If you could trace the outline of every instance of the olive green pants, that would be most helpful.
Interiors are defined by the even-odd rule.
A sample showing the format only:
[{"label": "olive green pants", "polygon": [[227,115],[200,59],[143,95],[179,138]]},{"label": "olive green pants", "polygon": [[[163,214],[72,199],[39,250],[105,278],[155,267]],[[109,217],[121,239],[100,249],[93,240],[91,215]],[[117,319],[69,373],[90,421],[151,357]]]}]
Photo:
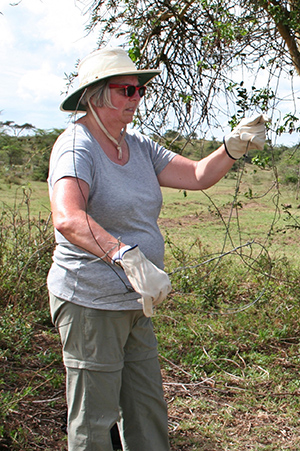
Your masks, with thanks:
[{"label": "olive green pants", "polygon": [[157,353],[157,345],[150,318],[145,317],[141,311],[109,311],[85,308],[57,298],[50,293],[50,308],[53,322],[58,329],[61,337],[66,376],[68,415],[68,451],[112,451],[110,429],[118,421],[123,451],[169,451],[167,415],[166,405],[163,394],[161,376]]}]

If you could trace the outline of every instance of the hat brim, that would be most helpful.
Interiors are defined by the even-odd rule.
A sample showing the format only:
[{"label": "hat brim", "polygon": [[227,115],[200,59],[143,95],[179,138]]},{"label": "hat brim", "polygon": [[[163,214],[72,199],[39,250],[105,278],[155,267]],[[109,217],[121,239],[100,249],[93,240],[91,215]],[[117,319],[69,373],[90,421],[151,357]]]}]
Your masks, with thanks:
[{"label": "hat brim", "polygon": [[106,76],[102,78],[100,77],[82,86],[66,97],[60,106],[60,111],[71,112],[82,112],[86,111],[86,106],[81,104],[81,98],[86,88],[95,84],[102,80],[113,77],[122,75],[127,76],[134,75],[138,76],[139,83],[141,86],[146,85],[156,76],[160,74],[162,70],[156,70],[138,70],[130,72],[115,74],[111,77]]}]

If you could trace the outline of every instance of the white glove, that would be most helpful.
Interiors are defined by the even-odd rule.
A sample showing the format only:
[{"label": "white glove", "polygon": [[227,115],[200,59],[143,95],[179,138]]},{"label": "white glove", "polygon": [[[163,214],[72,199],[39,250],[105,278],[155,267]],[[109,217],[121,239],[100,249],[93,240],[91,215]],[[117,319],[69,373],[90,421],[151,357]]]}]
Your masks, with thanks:
[{"label": "white glove", "polygon": [[137,300],[143,305],[143,309],[145,316],[150,317],[153,313],[153,306],[157,305],[163,301],[171,291],[171,284],[168,275],[162,270],[149,261],[136,245],[133,247],[125,246],[113,256],[112,260],[123,268],[127,277],[135,291],[141,295],[141,299]]},{"label": "white glove", "polygon": [[250,150],[263,150],[264,145],[266,137],[266,132],[265,123],[271,121],[266,114],[261,114],[247,118],[242,119],[240,123],[232,130],[232,132],[224,137],[224,142],[225,148],[229,156],[234,159],[239,159]]}]

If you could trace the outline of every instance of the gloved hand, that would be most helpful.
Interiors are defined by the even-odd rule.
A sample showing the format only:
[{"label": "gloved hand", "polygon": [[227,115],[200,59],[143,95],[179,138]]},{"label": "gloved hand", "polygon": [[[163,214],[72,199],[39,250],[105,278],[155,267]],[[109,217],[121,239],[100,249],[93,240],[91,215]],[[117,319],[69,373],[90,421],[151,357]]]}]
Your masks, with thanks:
[{"label": "gloved hand", "polygon": [[223,141],[224,141],[225,148],[229,156],[234,159],[239,159],[250,150],[263,150],[264,145],[266,137],[266,132],[265,123],[271,121],[266,114],[261,114],[247,118],[242,119],[240,123],[233,129],[231,133],[225,136]]},{"label": "gloved hand", "polygon": [[157,305],[163,301],[171,290],[171,284],[168,275],[162,270],[149,261],[137,246],[131,247],[125,246],[113,256],[112,260],[123,268],[127,277],[135,291],[141,295],[141,299],[137,300],[143,305],[143,309],[145,316],[150,317],[153,313],[153,306]]}]

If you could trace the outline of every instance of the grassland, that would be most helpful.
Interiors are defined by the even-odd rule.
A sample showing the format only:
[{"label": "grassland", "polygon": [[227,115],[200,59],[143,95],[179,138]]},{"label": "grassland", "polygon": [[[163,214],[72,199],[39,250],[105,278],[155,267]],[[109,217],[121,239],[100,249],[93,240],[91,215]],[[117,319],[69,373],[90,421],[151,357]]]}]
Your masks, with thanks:
[{"label": "grassland", "polygon": [[[157,309],[153,322],[158,339],[164,386],[169,409],[171,451],[193,451],[300,450],[299,402],[300,386],[300,355],[299,298],[300,294],[298,201],[296,189],[280,186],[271,171],[255,171],[248,166],[241,176],[233,173],[206,192],[182,192],[164,189],[164,203],[159,223],[166,242],[166,269],[170,274],[173,290],[167,301]],[[16,297],[1,300],[0,339],[1,351],[1,402],[3,406],[0,431],[0,450],[66,450],[64,384],[64,371],[61,361],[59,340],[49,318],[45,287],[41,287],[27,305]],[[33,183],[16,189],[0,182],[0,197],[4,209],[18,207],[20,213],[26,218],[29,205],[32,222],[48,217],[49,207],[46,183]],[[50,260],[44,260],[45,271]]]}]

